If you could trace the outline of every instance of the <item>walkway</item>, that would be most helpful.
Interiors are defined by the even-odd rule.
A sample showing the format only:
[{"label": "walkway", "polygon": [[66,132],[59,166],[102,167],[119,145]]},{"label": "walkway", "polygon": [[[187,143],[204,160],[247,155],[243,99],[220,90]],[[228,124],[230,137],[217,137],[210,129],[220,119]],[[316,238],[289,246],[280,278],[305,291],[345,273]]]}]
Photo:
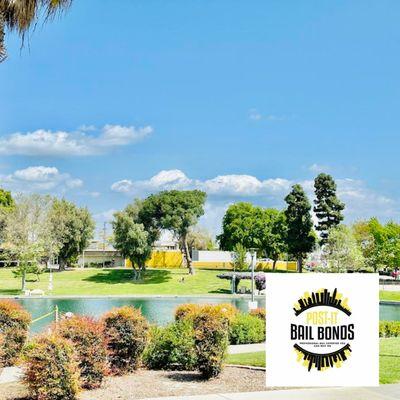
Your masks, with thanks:
[{"label": "walkway", "polygon": [[282,390],[259,392],[216,394],[206,395],[151,398],[145,400],[350,400],[399,400],[400,396],[400,383],[393,385],[384,385],[374,388],[326,388],[304,389]]},{"label": "walkway", "polygon": [[251,344],[235,345],[230,345],[228,349],[228,353],[231,354],[236,354],[245,353],[256,352],[265,351],[265,343],[259,343],[255,344]]}]

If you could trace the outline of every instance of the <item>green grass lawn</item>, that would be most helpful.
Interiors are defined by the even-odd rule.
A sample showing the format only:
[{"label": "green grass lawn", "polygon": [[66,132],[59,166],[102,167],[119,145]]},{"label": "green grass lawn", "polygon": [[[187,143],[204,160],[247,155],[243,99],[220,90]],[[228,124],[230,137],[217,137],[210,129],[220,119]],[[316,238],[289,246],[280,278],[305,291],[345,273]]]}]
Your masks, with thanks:
[{"label": "green grass lawn", "polygon": [[[400,337],[395,338],[384,338],[380,339],[380,384],[395,383],[400,383]],[[227,359],[227,363],[241,365],[250,365],[254,366],[265,367],[265,352],[254,352],[252,353],[247,353],[228,355]]]},{"label": "green grass lawn", "polygon": [[248,365],[260,367],[265,367],[265,352],[261,351],[262,352],[256,352],[236,354],[229,354],[226,362],[230,364],[243,365]]},{"label": "green grass lawn", "polygon": [[[217,270],[197,270],[195,276],[189,276],[186,269],[148,269],[141,281],[132,281],[132,269],[81,269],[69,271],[53,272],[53,291],[49,293],[48,288],[49,273],[45,273],[40,276],[40,282],[36,282],[36,276],[30,274],[26,285],[27,289],[43,289],[45,294],[52,295],[148,295],[152,294],[157,295],[165,294],[175,295],[198,294],[230,294],[230,281],[217,278],[217,275],[225,271]],[[0,269],[0,295],[20,295],[21,279],[14,277],[10,269]],[[244,281],[239,286],[249,285],[249,281]]]},{"label": "green grass lawn", "polygon": [[380,298],[381,300],[396,301],[400,301],[400,291],[380,291]]}]

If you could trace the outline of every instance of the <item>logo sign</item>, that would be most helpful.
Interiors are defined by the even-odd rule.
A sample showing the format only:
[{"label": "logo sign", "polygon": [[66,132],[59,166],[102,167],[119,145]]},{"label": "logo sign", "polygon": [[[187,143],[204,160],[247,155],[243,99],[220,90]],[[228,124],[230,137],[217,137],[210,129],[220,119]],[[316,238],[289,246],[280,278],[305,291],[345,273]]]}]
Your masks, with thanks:
[{"label": "logo sign", "polygon": [[267,274],[266,283],[267,336],[266,346],[267,372],[267,386],[374,386],[379,384],[379,337],[378,333],[379,315],[379,280],[377,274],[321,274],[306,273],[302,274]]}]

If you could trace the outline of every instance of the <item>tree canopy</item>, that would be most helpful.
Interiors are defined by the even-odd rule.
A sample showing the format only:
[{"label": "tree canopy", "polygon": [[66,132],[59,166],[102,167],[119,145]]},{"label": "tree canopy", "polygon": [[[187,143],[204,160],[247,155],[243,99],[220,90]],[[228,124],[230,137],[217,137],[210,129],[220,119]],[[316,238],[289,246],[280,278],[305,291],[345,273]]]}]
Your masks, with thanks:
[{"label": "tree canopy", "polygon": [[328,238],[330,229],[339,225],[344,218],[342,212],[345,206],[338,198],[336,194],[336,184],[332,176],[321,172],[315,179],[314,184],[315,191],[314,210],[315,214],[318,219],[318,222],[315,229],[320,232],[321,242],[322,245],[326,243]]},{"label": "tree canopy", "polygon": [[287,205],[285,212],[287,227],[286,241],[288,248],[288,252],[298,259],[298,271],[302,273],[302,266],[303,260],[306,256],[314,247],[316,240],[315,234],[313,230],[313,224],[310,211],[311,211],[311,205],[301,185],[297,184],[292,186],[292,190],[285,198]]}]

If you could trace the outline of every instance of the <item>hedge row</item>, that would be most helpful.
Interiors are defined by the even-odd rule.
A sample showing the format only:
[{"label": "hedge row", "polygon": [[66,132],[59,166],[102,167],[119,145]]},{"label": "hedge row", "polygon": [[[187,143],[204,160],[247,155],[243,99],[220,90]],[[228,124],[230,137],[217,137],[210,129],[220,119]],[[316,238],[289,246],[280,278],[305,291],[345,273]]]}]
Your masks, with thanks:
[{"label": "hedge row", "polygon": [[379,336],[382,337],[400,337],[400,321],[380,321],[379,328]]}]

